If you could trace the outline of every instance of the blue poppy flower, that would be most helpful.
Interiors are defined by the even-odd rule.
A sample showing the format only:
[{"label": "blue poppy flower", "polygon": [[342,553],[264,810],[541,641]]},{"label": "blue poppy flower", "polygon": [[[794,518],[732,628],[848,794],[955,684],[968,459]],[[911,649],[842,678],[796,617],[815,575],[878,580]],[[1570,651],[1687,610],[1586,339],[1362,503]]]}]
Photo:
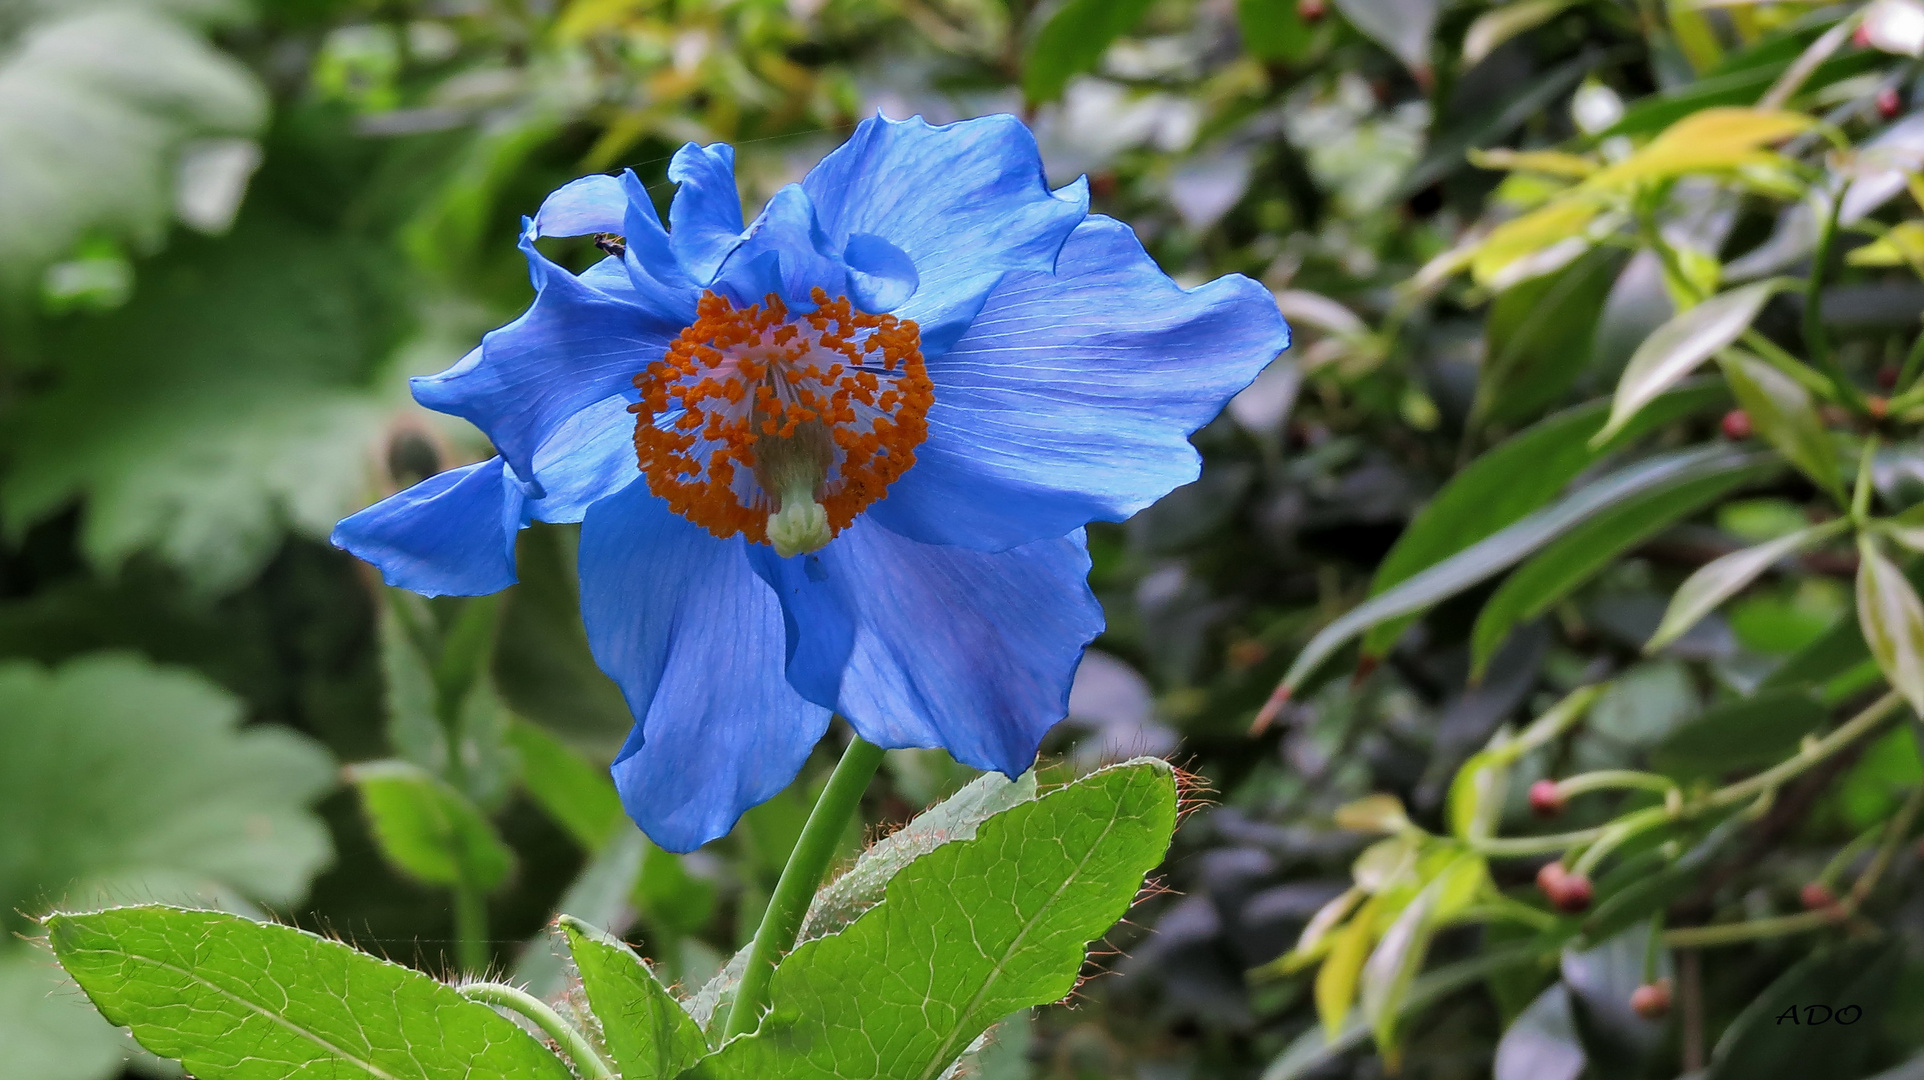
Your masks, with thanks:
[{"label": "blue poppy flower", "polygon": [[[448,371],[413,381],[420,403],[474,422],[500,456],[433,477],[341,522],[333,542],[378,566],[389,584],[428,594],[486,594],[513,583],[515,533],[531,521],[580,522],[580,605],[596,661],[620,686],[638,722],[612,769],[629,815],[664,848],[685,851],[727,832],[742,812],[788,785],[836,712],[882,747],[946,747],[959,762],[1016,776],[1031,765],[1044,732],[1064,717],[1072,675],[1103,614],[1087,586],[1086,522],[1123,520],[1199,473],[1189,436],[1288,344],[1288,331],[1266,289],[1238,276],[1184,291],[1161,272],[1124,224],[1088,213],[1085,183],[1050,190],[1031,133],[1010,116],[937,126],[877,117],[744,224],[728,145],[684,146],[668,171],[677,188],[665,228],[635,175],[584,177],[551,194],[521,235],[537,298]],[[576,276],[541,255],[537,237],[597,234],[609,257]]]}]

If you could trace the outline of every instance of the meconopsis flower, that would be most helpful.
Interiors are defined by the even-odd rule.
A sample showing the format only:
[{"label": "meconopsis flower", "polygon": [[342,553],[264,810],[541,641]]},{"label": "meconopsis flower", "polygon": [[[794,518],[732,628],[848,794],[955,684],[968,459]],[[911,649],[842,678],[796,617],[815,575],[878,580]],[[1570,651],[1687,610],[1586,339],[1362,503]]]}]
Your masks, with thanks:
[{"label": "meconopsis flower", "polygon": [[[884,747],[944,747],[961,763],[1014,776],[1031,766],[1045,732],[1065,715],[1073,671],[1104,620],[1087,582],[1086,522],[1124,519],[1199,473],[1189,436],[1288,344],[1288,330],[1267,290],[1238,276],[1184,291],[1165,277],[1124,224],[1088,212],[1086,183],[1049,190],[1032,135],[1012,116],[941,125],[873,118],[745,227],[728,145],[684,146],[668,170],[676,190],[665,228],[635,175],[583,177],[551,194],[521,234],[537,295],[531,307],[448,370],[412,383],[421,404],[474,422],[500,456],[435,476],[339,523],[333,542],[378,566],[389,584],[428,594],[484,595],[513,584],[515,533],[532,521],[578,523],[581,610],[597,664],[620,686],[637,721],[612,770],[628,813],[662,847],[685,851],[727,832],[742,812],[786,787],[838,712],[865,738]],[[577,276],[547,260],[536,238],[596,234],[609,256]]]}]

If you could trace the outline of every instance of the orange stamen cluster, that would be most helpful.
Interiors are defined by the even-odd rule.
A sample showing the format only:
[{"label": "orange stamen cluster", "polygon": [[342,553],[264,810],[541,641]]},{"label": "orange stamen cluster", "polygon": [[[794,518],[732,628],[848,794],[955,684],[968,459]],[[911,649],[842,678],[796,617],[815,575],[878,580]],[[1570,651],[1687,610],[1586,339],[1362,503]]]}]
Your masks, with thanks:
[{"label": "orange stamen cluster", "polygon": [[739,533],[755,543],[766,542],[768,517],[779,508],[783,492],[770,489],[779,463],[801,461],[820,478],[813,495],[826,511],[831,533],[845,528],[914,463],[914,450],[927,436],[926,414],[934,398],[919,347],[919,329],[913,321],[856,311],[846,297],[830,298],[818,287],[813,312],[794,318],[772,292],[762,304],[739,308],[711,290],[698,300],[696,320],[634,382],[642,398],[628,409],[637,416],[634,444],[650,489],[679,514],[724,539]]}]

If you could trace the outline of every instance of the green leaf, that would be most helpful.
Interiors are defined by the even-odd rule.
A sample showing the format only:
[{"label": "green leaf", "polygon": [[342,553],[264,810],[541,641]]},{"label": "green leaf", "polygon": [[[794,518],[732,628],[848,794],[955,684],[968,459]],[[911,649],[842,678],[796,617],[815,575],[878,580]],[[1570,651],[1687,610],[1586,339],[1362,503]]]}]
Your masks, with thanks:
[{"label": "green leaf", "polygon": [[1398,1024],[1404,1004],[1437,929],[1465,907],[1487,881],[1487,867],[1481,856],[1466,852],[1450,858],[1383,932],[1362,971],[1359,992],[1363,1013],[1371,1026],[1378,1048],[1393,1062],[1398,1055]]},{"label": "green leaf", "polygon": [[512,855],[492,825],[471,801],[440,779],[413,764],[399,761],[381,761],[350,766],[346,773],[358,791],[382,854],[400,871],[424,883],[445,886],[468,885],[486,892],[505,879],[512,865]]},{"label": "green leaf", "polygon": [[1497,1047],[1493,1070],[1494,1080],[1577,1080],[1587,1066],[1587,1057],[1576,1028],[1574,1011],[1569,989],[1559,981],[1545,989],[1505,1031]]},{"label": "green leaf", "polygon": [[1483,422],[1502,424],[1528,417],[1564,396],[1590,363],[1596,321],[1600,316],[1622,262],[1617,252],[1608,249],[1591,252],[1556,273],[1534,277],[1503,291],[1490,308],[1485,330],[1487,358],[1479,376],[1477,410]]},{"label": "green leaf", "polygon": [[130,1028],[144,1047],[177,1060],[201,1080],[280,1080],[293,1076],[327,1077],[331,1080],[572,1080],[566,1066],[514,1023],[425,975],[303,931],[222,913],[149,906],[54,916],[48,920],[55,954],[110,1021]]},{"label": "green leaf", "polygon": [[47,351],[60,359],[61,379],[50,389],[23,399],[8,421],[12,456],[0,490],[0,510],[14,534],[84,498],[79,547],[96,570],[110,575],[135,553],[148,552],[180,571],[202,594],[222,593],[252,578],[279,548],[287,528],[317,539],[367,500],[367,457],[388,410],[363,386],[399,327],[392,258],[381,246],[251,204],[232,235],[220,241],[188,236],[141,270],[143,286],[126,306],[107,315],[65,319],[46,328]]},{"label": "green leaf", "polygon": [[94,1080],[118,1074],[130,1047],[124,1036],[94,1010],[42,949],[22,943],[0,944],[0,1059],[5,1061],[9,1075],[27,1080]]},{"label": "green leaf", "polygon": [[280,727],[243,727],[240,701],[196,675],[120,655],[98,655],[69,662],[51,671],[27,662],[0,662],[0,822],[0,924],[18,932],[15,915],[44,911],[51,902],[82,903],[129,898],[215,901],[228,889],[271,904],[293,901],[331,854],[327,832],[306,807],[333,785],[333,771],[325,753],[306,738]]},{"label": "green leaf", "polygon": [[[638,829],[629,826],[615,833],[591,857],[557,903],[554,912],[592,924],[610,924],[627,916],[632,895],[648,853],[657,850]],[[552,998],[566,987],[566,968],[561,941],[552,923],[523,948],[513,970],[513,982],[538,998]]]},{"label": "green leaf", "polygon": [[1709,358],[1732,343],[1750,326],[1767,301],[1784,286],[1773,278],[1717,295],[1671,318],[1655,330],[1634,352],[1616,388],[1608,423],[1591,441],[1599,446],[1621,430],[1643,408]]},{"label": "green leaf", "polygon": [[382,606],[378,620],[379,661],[384,683],[388,743],[401,757],[437,775],[445,775],[450,763],[448,736],[439,715],[432,668],[398,606],[414,598],[397,590],[386,590],[387,603]]},{"label": "green leaf", "polygon": [[1489,662],[1518,622],[1537,618],[1626,553],[1687,517],[1704,509],[1734,489],[1757,478],[1756,471],[1688,478],[1670,485],[1656,487],[1597,514],[1552,543],[1515,571],[1483,606],[1472,632],[1472,677],[1480,679]]},{"label": "green leaf", "polygon": [[1176,789],[1171,766],[1158,759],[1141,759],[1101,771],[984,821],[973,839],[941,845],[902,869],[888,882],[883,900],[840,933],[804,943],[782,961],[771,982],[771,1009],[754,1035],[733,1040],[702,1066],[707,1075],[720,1078],[874,1080],[934,1080],[988,1027],[1018,1009],[1057,1000],[1073,988],[1089,942],[1105,933],[1132,903],[1146,873],[1162,860],[1175,824]]},{"label": "green leaf", "polygon": [[1672,730],[1650,751],[1653,764],[1666,774],[1683,779],[1698,777],[1714,778],[1737,771],[1773,764],[1796,750],[1802,738],[1820,728],[1828,718],[1828,711],[1803,689],[1760,690],[1754,697],[1732,701],[1709,710]]},{"label": "green leaf", "polygon": [[507,737],[521,760],[521,780],[532,800],[585,850],[594,851],[603,846],[624,816],[620,800],[607,771],[592,764],[586,758],[537,725],[517,719],[510,724]]},{"label": "green leaf", "polygon": [[1719,557],[1691,574],[1672,597],[1658,627],[1643,649],[1647,654],[1656,652],[1681,637],[1713,610],[1780,561],[1838,533],[1848,522],[1841,521],[1809,528]]},{"label": "green leaf", "polygon": [[1491,9],[1474,20],[1464,35],[1462,47],[1463,63],[1466,69],[1477,64],[1507,40],[1547,22],[1573,4],[1574,0],[1518,0]]},{"label": "green leaf", "polygon": [[1740,406],[1746,411],[1755,430],[1825,491],[1844,502],[1835,441],[1818,414],[1809,391],[1787,375],[1761,361],[1733,351],[1720,357],[1720,364]]},{"label": "green leaf", "polygon": [[1070,78],[1092,69],[1112,42],[1132,29],[1153,4],[1153,0],[1069,0],[1055,11],[1036,33],[1023,59],[1022,88],[1028,102],[1043,103],[1059,98]]},{"label": "green leaf", "polygon": [[1431,48],[1440,7],[1439,0],[1336,0],[1336,8],[1351,25],[1394,55],[1423,82],[1429,79]]},{"label": "green leaf", "polygon": [[1238,0],[1236,9],[1238,25],[1245,51],[1257,57],[1274,61],[1298,61],[1307,57],[1315,39],[1314,30],[1301,16],[1294,0]]},{"label": "green leaf", "polygon": [[1819,1025],[1779,1021],[1787,1009],[1796,1009],[1801,1020],[1823,1014],[1805,1012],[1806,1007],[1821,1005],[1834,1010],[1853,1003],[1863,1011],[1860,1019],[1876,1030],[1885,1020],[1883,1006],[1892,1000],[1889,989],[1901,965],[1901,953],[1886,942],[1868,941],[1829,949],[1810,956],[1784,973],[1734,1019],[1716,1045],[1705,1080],[1802,1080],[1815,1076],[1858,1076],[1874,1043],[1861,1035],[1867,1028],[1833,1022]]},{"label": "green leaf", "polygon": [[105,232],[150,248],[164,239],[174,208],[172,173],[180,148],[190,139],[212,135],[249,135],[258,129],[268,113],[265,93],[245,66],[209,46],[199,35],[173,21],[128,5],[77,12],[48,4],[51,18],[30,26],[0,64],[0,218],[0,289],[12,292],[30,284],[45,265],[66,255],[89,233]]},{"label": "green leaf", "polygon": [[593,1012],[600,1021],[605,1042],[624,1080],[672,1080],[709,1053],[702,1030],[634,952],[623,943],[574,918],[564,916],[559,920]]},{"label": "green leaf", "polygon": [[1314,980],[1313,993],[1321,1030],[1332,1040],[1339,1036],[1352,1011],[1362,970],[1371,953],[1370,947],[1376,936],[1378,918],[1383,905],[1380,899],[1373,898],[1360,906],[1351,918],[1328,935],[1330,946]]},{"label": "green leaf", "polygon": [[594,662],[578,607],[575,549],[578,533],[571,527],[548,527],[522,531],[517,548],[518,584],[505,595],[492,671],[497,690],[515,714],[538,723],[542,729],[602,760],[613,759],[633,725],[633,717],[618,687]]},{"label": "green leaf", "polygon": [[1550,507],[1540,510],[1435,564],[1394,587],[1375,596],[1330,623],[1306,645],[1284,677],[1283,688],[1292,690],[1346,641],[1378,623],[1424,609],[1481,582],[1521,560],[1602,511],[1655,488],[1704,477],[1749,472],[1759,460],[1725,446],[1707,446],[1660,455],[1594,481]]},{"label": "green leaf", "polygon": [[[1370,586],[1375,596],[1505,528],[1552,501],[1561,490],[1602,456],[1587,444],[1603,423],[1608,403],[1595,402],[1552,415],[1479,456],[1450,480],[1410,523],[1380,563]],[[1725,397],[1723,387],[1707,382],[1691,387],[1681,387],[1653,403],[1614,445],[1620,445],[1644,432],[1707,407]],[[1384,655],[1412,620],[1395,617],[1372,628],[1362,642],[1366,655]]]},{"label": "green leaf", "polygon": [[1919,714],[1924,716],[1924,604],[1902,572],[1880,552],[1875,542],[1866,536],[1859,536],[1860,565],[1856,581],[1856,601],[1862,634],[1885,677]]}]

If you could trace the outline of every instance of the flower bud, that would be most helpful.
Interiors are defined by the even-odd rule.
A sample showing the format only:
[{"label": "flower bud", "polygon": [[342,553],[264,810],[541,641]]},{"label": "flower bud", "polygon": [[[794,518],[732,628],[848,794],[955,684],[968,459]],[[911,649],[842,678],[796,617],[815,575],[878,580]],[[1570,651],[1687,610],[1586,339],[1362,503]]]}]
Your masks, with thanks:
[{"label": "flower bud", "polygon": [[1543,779],[1532,784],[1528,793],[1528,799],[1531,810],[1538,817],[1547,819],[1556,817],[1563,811],[1566,801],[1560,792],[1556,781]]},{"label": "flower bud", "polygon": [[1799,897],[1802,905],[1806,910],[1814,911],[1828,909],[1837,903],[1837,898],[1832,890],[1822,882],[1813,881],[1804,885],[1800,891]]},{"label": "flower bud", "polygon": [[1540,868],[1536,877],[1536,884],[1553,905],[1560,905],[1559,899],[1568,873],[1560,861],[1551,861]]},{"label": "flower bud", "polygon": [[1648,1020],[1659,1020],[1669,1012],[1672,1002],[1671,980],[1667,978],[1660,978],[1653,983],[1640,986],[1631,995],[1630,1002],[1631,1008],[1640,1016]]},{"label": "flower bud", "polygon": [[1881,117],[1888,120],[1896,117],[1901,109],[1901,100],[1898,92],[1895,87],[1887,86],[1879,90],[1876,96],[1876,107]]},{"label": "flower bud", "polygon": [[1594,888],[1589,878],[1583,874],[1567,873],[1562,877],[1558,894],[1552,898],[1557,908],[1567,914],[1578,914],[1588,909],[1594,897]]},{"label": "flower bud", "polygon": [[1753,432],[1753,426],[1747,412],[1741,409],[1734,409],[1725,414],[1721,422],[1721,431],[1725,438],[1735,441],[1740,441],[1750,438]]}]

